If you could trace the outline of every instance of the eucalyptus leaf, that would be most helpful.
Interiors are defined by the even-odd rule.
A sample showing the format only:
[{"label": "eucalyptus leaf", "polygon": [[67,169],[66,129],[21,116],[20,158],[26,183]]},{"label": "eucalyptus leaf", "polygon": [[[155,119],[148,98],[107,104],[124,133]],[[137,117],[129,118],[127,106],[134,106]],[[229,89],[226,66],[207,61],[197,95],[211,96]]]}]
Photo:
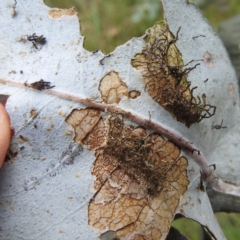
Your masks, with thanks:
[{"label": "eucalyptus leaf", "polygon": [[[145,239],[165,239],[170,228],[170,224],[175,214],[180,213],[199,222],[217,239],[225,239],[213,212],[205,187],[211,188],[211,184],[205,183],[199,167],[194,160],[196,155],[203,156],[208,160],[204,165],[217,164],[217,176],[227,181],[239,184],[237,165],[239,130],[238,124],[239,114],[239,100],[237,79],[226,52],[220,40],[195,6],[183,0],[162,1],[167,26],[172,37],[179,35],[173,46],[179,51],[177,58],[161,68],[169,74],[175,76],[169,69],[175,64],[180,64],[176,70],[179,75],[188,67],[194,68],[184,75],[184,80],[180,81],[181,87],[186,89],[187,83],[191,83],[190,89],[197,87],[194,91],[188,91],[188,102],[191,94],[195,100],[192,105],[196,106],[198,98],[216,107],[215,114],[187,124],[158,102],[149,94],[142,71],[132,66],[132,60],[139,54],[149,54],[149,46],[152,42],[146,40],[150,30],[143,37],[131,39],[125,44],[116,48],[111,54],[105,56],[101,51],[89,52],[83,48],[84,38],[81,34],[77,13],[73,10],[49,9],[42,1],[19,0],[15,2],[10,0],[4,0],[1,7],[0,24],[1,29],[0,46],[0,94],[9,95],[6,107],[9,113],[15,132],[11,142],[9,158],[1,170],[0,211],[0,239],[96,239],[106,231],[118,231],[120,237],[127,239],[136,239],[143,230]],[[116,153],[110,153],[118,143],[117,136],[124,144],[118,144],[118,149],[126,149],[129,145],[124,145],[128,140],[132,148],[128,151],[136,156],[139,152],[134,149],[141,149],[141,156],[148,156],[154,145],[153,139],[164,139],[164,150],[157,148],[159,153],[163,152],[172,156],[174,152],[179,152],[157,187],[148,182],[139,164],[140,174],[135,173],[132,168],[123,167]],[[174,133],[197,146],[196,153],[181,149],[181,138],[178,143],[156,134],[154,128],[140,127],[141,118],[143,122],[160,124],[167,132]],[[144,226],[140,228],[138,216],[132,221],[129,206],[125,202],[118,208],[113,203],[132,195],[137,205],[146,204],[140,211],[144,220]],[[99,151],[103,151],[102,156],[108,155],[116,169],[108,170],[108,176],[98,175],[101,171],[94,171],[100,157]],[[124,219],[119,226],[113,218],[106,222],[103,216],[109,217],[106,203]],[[120,121],[120,130],[130,135],[129,139],[116,128],[114,121]],[[161,200],[168,210],[152,207],[159,205]],[[158,217],[157,223],[163,222],[162,226],[153,224],[153,215]],[[173,206],[169,205],[170,199],[176,198]],[[83,115],[72,115],[74,109]],[[100,129],[102,134],[100,140],[96,141]],[[109,165],[100,165],[102,172]],[[102,208],[97,207],[95,213],[92,209],[100,203]],[[120,192],[109,194],[108,189]],[[162,188],[166,194],[160,199]],[[187,170],[180,168],[187,163]],[[120,113],[113,112],[112,109],[118,109]],[[134,121],[134,114],[139,121]],[[142,140],[143,146],[137,145]],[[119,115],[114,114],[123,114],[124,120]],[[120,212],[122,208],[127,214]],[[180,182],[180,176],[185,176]],[[130,217],[125,222],[126,215]],[[94,144],[90,141],[95,138]]]}]

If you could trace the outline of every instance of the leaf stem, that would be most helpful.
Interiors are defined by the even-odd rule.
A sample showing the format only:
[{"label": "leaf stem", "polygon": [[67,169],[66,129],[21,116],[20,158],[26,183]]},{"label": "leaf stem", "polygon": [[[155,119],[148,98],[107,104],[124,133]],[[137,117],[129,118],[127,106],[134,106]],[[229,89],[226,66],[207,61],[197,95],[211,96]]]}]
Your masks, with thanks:
[{"label": "leaf stem", "polygon": [[[88,107],[94,108],[103,111],[107,111],[115,113],[120,113],[125,117],[146,128],[151,129],[167,138],[179,146],[190,154],[193,158],[196,163],[200,166],[201,170],[201,175],[202,179],[207,183],[207,185],[212,186],[216,184],[218,179],[213,169],[209,165],[206,159],[202,153],[198,149],[195,145],[191,143],[185,138],[180,134],[173,130],[157,122],[151,120],[139,115],[135,112],[131,111],[121,108],[114,104],[107,104],[88,99],[84,96],[77,95],[52,89],[44,90],[44,92],[58,97],[64,99],[69,100],[80,103]],[[23,83],[19,83],[12,81],[8,80],[0,79],[0,83],[14,86],[24,88],[28,87]],[[31,90],[38,91],[33,89]]]}]

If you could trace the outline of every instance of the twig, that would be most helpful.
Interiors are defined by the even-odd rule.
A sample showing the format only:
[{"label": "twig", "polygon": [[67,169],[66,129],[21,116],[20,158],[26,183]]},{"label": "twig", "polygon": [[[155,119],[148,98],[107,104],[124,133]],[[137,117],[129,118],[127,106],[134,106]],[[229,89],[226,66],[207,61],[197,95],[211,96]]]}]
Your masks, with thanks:
[{"label": "twig", "polygon": [[[181,135],[173,130],[166,127],[161,124],[148,119],[143,117],[139,115],[133,111],[129,111],[112,104],[107,104],[94,101],[89,99],[84,96],[76,95],[69,93],[51,89],[48,89],[43,92],[48,93],[63,99],[69,100],[80,103],[87,106],[103,111],[118,113],[122,114],[123,116],[133,121],[141,126],[151,129],[167,138],[185,150],[188,151],[195,161],[201,168],[201,172],[203,180],[208,184],[212,186],[216,185],[218,179],[214,171],[210,166],[203,154],[198,150],[198,148],[191,143]],[[6,84],[18,87],[26,87],[23,83],[19,83],[7,80],[0,79],[0,83]]]}]

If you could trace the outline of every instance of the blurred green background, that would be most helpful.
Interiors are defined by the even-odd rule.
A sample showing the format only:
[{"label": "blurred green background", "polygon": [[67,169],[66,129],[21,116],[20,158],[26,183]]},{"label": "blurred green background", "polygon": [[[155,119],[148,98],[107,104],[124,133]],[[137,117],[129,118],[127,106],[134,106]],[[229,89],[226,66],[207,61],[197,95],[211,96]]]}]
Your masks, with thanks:
[{"label": "blurred green background", "polygon": [[[143,35],[146,29],[152,26],[157,21],[163,18],[161,6],[158,0],[45,0],[45,4],[51,7],[66,8],[70,8],[74,6],[79,13],[79,17],[81,22],[81,33],[86,37],[84,46],[87,50],[92,51],[99,49],[106,54],[113,51],[119,45],[123,44],[133,37],[139,37]],[[240,0],[194,0],[193,2],[200,8],[204,16],[210,23],[218,34],[219,33],[230,54],[232,60],[237,70],[240,65],[239,49],[240,43]],[[240,215],[237,214],[217,213],[216,216],[223,230],[225,235],[228,240],[236,240],[240,239]],[[180,219],[173,222],[173,226],[177,228],[191,239],[197,240],[201,239],[200,225],[192,220],[186,219]],[[239,23],[238,20],[221,23],[239,14]],[[234,33],[238,33],[235,37],[231,38],[231,28]]]},{"label": "blurred green background", "polygon": [[[146,29],[152,26],[157,21],[163,18],[161,6],[158,0],[45,0],[45,4],[50,7],[67,8],[74,6],[79,13],[79,17],[81,21],[82,34],[86,37],[85,44],[85,48],[91,51],[98,49],[100,49],[106,54],[114,50],[115,47],[126,42],[133,37],[138,37],[143,35]],[[221,22],[239,13],[240,13],[240,0],[192,0],[202,11],[205,17],[211,24],[216,31],[217,31]]]}]

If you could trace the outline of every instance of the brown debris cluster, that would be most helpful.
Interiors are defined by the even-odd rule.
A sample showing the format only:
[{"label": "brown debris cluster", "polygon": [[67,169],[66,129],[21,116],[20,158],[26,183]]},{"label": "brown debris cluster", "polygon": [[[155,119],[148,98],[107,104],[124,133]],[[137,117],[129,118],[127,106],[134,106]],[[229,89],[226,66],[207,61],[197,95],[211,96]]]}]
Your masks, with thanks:
[{"label": "brown debris cluster", "polygon": [[141,128],[135,128],[131,126],[124,126],[123,119],[116,115],[112,115],[108,120],[109,125],[108,140],[105,147],[104,146],[103,154],[110,157],[114,159],[115,165],[122,169],[129,176],[133,178],[140,183],[145,190],[147,194],[152,195],[156,194],[162,188],[161,184],[161,180],[162,176],[160,172],[156,171],[153,166],[148,164],[146,160],[150,152],[151,147],[153,144],[152,139],[146,137],[146,133],[145,129]]},{"label": "brown debris cluster", "polygon": [[[87,108],[79,110],[73,110],[71,114],[67,117],[66,122],[73,126],[76,135],[81,136],[74,139],[89,146],[90,149],[95,149],[96,160],[92,169],[92,173],[96,178],[94,182],[95,193],[88,206],[89,225],[100,230],[102,233],[109,230],[115,231],[116,237],[136,239],[165,239],[179,203],[179,199],[185,192],[189,183],[186,170],[188,162],[186,158],[180,156],[181,152],[179,147],[155,133],[147,134],[146,129],[125,124],[122,114],[111,114],[107,119],[103,119],[98,111],[93,109]],[[89,129],[79,134],[81,129]]]},{"label": "brown debris cluster", "polygon": [[206,95],[194,97],[193,92],[197,87],[190,88],[191,83],[187,79],[188,74],[199,65],[199,63],[191,67],[185,67],[189,64],[193,62],[193,61],[184,66],[181,55],[175,44],[178,39],[179,28],[175,38],[164,22],[157,22],[152,28],[148,30],[145,40],[148,44],[146,48],[139,54],[135,55],[135,57],[132,61],[132,65],[142,72],[146,84],[146,88],[153,99],[168,111],[172,113],[177,119],[179,121],[183,123],[188,127],[192,124],[200,121],[205,118],[208,118],[214,115],[216,107],[206,103]]}]

